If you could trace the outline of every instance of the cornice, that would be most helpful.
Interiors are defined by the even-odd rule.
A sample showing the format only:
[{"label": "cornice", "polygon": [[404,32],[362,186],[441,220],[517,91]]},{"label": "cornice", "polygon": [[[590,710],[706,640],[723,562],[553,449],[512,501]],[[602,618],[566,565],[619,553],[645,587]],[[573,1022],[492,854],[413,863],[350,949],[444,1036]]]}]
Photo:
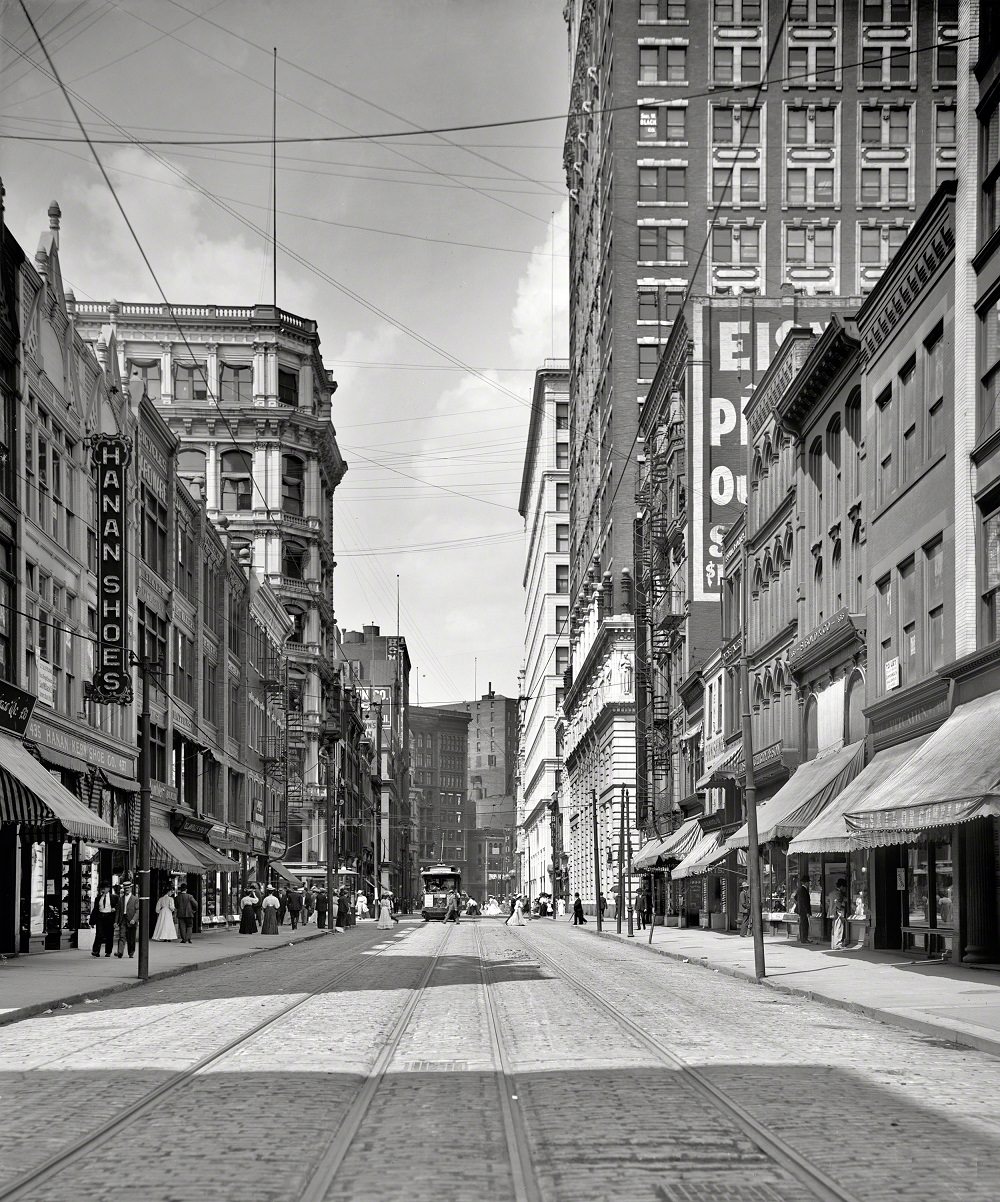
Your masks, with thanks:
[{"label": "cornice", "polygon": [[810,328],[796,326],[791,329],[758,385],[749,398],[744,408],[744,414],[748,429],[748,435],[752,444],[767,419],[775,414],[781,399],[792,384],[808,357],[816,336]]},{"label": "cornice", "polygon": [[865,619],[863,615],[851,615],[848,608],[844,607],[818,626],[806,634],[791,647],[788,657],[789,666],[794,676],[802,677],[812,668],[857,645],[863,647],[865,643]]}]

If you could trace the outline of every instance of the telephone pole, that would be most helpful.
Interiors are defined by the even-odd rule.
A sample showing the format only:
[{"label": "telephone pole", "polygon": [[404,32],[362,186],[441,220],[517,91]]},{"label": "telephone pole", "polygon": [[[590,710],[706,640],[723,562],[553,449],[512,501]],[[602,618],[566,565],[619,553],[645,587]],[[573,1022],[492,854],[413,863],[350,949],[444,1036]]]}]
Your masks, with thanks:
[{"label": "telephone pole", "polygon": [[151,804],[151,778],[150,677],[152,663],[143,657],[138,664],[141,680],[142,698],[140,720],[140,774],[137,889],[139,898],[138,961],[137,975],[140,980],[147,980],[149,976],[149,956],[151,901],[151,847],[150,826]]},{"label": "telephone pole", "polygon": [[596,789],[591,789],[592,809],[593,845],[595,880],[595,906],[598,931],[602,931],[601,898],[601,877],[600,852],[598,838],[597,803],[597,794]]},{"label": "telephone pole", "polygon": [[740,679],[742,714],[742,734],[745,771],[745,800],[747,816],[748,846],[747,868],[749,877],[751,916],[754,950],[755,975],[758,980],[766,976],[763,938],[755,778],[754,771],[751,708],[749,689],[748,635],[749,602],[748,571],[749,567],[748,552],[744,536],[741,579],[742,599],[742,640],[740,664]]}]

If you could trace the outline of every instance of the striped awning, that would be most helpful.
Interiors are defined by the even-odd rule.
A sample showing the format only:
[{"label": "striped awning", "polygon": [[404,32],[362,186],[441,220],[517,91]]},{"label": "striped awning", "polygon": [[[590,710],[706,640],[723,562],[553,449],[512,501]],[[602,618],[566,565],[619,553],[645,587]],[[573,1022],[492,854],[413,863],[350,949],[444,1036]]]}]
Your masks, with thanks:
[{"label": "striped awning", "polygon": [[202,860],[206,870],[210,872],[230,872],[239,871],[239,863],[218,851],[206,842],[199,840],[186,838],[181,840],[193,850],[198,858]]},{"label": "striped awning", "polygon": [[152,825],[150,831],[151,866],[169,871],[201,874],[208,870],[206,865],[187,841],[175,834],[166,826]]},{"label": "striped awning", "polygon": [[0,820],[24,824],[35,829],[60,828],[66,836],[82,838],[91,843],[115,844],[119,841],[114,829],[63,786],[60,781],[29,753],[22,743],[7,735],[0,733]]}]

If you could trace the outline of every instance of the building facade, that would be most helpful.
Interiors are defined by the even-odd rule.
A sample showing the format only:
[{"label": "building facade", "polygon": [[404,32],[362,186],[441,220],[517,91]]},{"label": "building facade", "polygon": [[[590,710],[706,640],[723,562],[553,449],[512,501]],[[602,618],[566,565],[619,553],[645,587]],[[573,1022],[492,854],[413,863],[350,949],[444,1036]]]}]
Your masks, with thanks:
[{"label": "building facade", "polygon": [[420,870],[442,862],[453,865],[462,872],[464,883],[469,874],[469,838],[475,827],[475,809],[468,797],[468,733],[470,714],[462,708],[410,706],[409,716],[410,728],[411,804],[416,807],[418,818]]},{"label": "building facade", "polygon": [[333,603],[333,493],[346,470],[332,423],[331,399],[337,387],[322,364],[316,323],[270,306],[232,307],[142,304],[75,302],[74,319],[83,337],[96,345],[104,330],[114,338],[120,375],[155,406],[177,441],[178,474],[201,487],[209,516],[238,554],[248,547],[254,569],[277,593],[293,624],[286,646],[288,683],[287,794],[286,828],[272,833],[287,843],[289,859],[299,862],[325,860],[323,755],[335,720],[333,703],[340,674]]}]

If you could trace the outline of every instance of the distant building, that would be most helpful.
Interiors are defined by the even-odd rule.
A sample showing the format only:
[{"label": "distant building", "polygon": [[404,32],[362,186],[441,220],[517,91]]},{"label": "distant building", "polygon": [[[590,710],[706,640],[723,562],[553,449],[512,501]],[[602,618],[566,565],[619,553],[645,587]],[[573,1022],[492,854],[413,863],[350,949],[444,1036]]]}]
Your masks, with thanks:
[{"label": "distant building", "polygon": [[475,826],[475,810],[468,797],[468,729],[471,716],[463,710],[445,707],[411,706],[409,710],[410,756],[412,778],[411,803],[417,810],[419,870],[443,861],[460,869],[465,879],[469,866],[469,837]]}]

